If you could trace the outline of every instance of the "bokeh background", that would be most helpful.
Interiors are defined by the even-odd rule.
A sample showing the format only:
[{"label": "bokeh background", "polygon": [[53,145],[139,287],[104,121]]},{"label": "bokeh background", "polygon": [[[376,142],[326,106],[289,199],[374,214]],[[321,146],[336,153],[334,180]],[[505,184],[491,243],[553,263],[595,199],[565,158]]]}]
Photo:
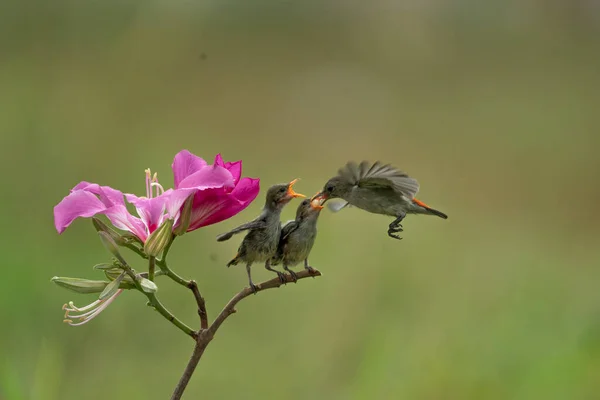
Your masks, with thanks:
[{"label": "bokeh background", "polygon": [[[52,275],[102,278],[91,266],[109,259],[89,221],[79,220],[60,237],[53,228],[52,208],[82,179],[140,194],[144,191],[144,168],[152,167],[167,188],[173,183],[169,164],[182,147],[211,160],[219,151],[228,160],[244,159],[244,175],[262,178],[262,187],[300,177],[297,189],[310,196],[348,160],[377,159],[395,164],[421,181],[420,199],[449,214],[450,219],[408,216],[402,242],[386,237],[387,218],[351,209],[335,215],[323,211],[311,261],[325,276],[263,293],[244,301],[211,343],[184,398],[305,399],[600,399],[600,238],[598,210],[600,203],[600,2],[591,0],[470,1],[466,0],[389,1],[114,1],[33,0],[3,2],[0,16],[0,164],[3,172],[0,301],[0,399],[166,399],[171,393],[191,353],[193,343],[147,307],[141,294],[127,291],[98,318],[81,328],[63,325],[62,303],[88,304],[95,298],[68,292],[50,283]],[[211,317],[247,282],[243,268],[225,269],[241,238],[218,244],[214,236],[254,217],[261,208],[265,191],[243,214],[178,239],[170,255],[173,269],[199,282]],[[194,328],[198,323],[191,295],[166,280],[159,280],[161,300]],[[272,276],[260,266],[254,267],[257,282]],[[286,220],[294,216],[296,201],[283,212]],[[128,254],[136,269],[145,266]]]}]

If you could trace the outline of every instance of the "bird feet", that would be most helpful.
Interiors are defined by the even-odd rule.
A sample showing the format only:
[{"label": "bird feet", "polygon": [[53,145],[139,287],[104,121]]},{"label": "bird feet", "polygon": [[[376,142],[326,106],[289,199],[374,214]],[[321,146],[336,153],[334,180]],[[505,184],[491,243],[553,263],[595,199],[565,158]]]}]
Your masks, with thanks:
[{"label": "bird feet", "polygon": [[404,231],[400,228],[398,229],[397,229],[392,228],[388,229],[388,236],[395,239],[399,240],[403,239],[401,237],[395,234],[395,233]]},{"label": "bird feet", "polygon": [[316,275],[316,270],[312,267],[308,265],[306,265],[305,268],[314,279],[315,273]]},{"label": "bird feet", "polygon": [[287,278],[286,274],[278,271],[274,271],[276,272],[281,283],[282,284],[287,284]]},{"label": "bird feet", "polygon": [[390,237],[400,240],[403,239],[399,236],[395,234],[402,231],[403,233],[403,228],[401,224],[399,222],[393,221],[389,226],[388,232],[387,232]]},{"label": "bird feet", "polygon": [[255,294],[259,291],[259,290],[258,286],[254,285],[251,281],[250,284],[249,282],[250,288],[254,295]]},{"label": "bird feet", "polygon": [[298,278],[297,274],[293,271],[287,268],[285,268],[286,271],[290,273],[291,278],[294,283],[297,283]]}]

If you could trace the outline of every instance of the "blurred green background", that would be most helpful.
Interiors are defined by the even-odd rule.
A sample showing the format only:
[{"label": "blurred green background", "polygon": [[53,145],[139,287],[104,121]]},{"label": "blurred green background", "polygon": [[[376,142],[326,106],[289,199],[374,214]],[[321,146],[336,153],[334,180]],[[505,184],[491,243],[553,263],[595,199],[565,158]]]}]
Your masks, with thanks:
[{"label": "blurred green background", "polygon": [[[60,237],[53,228],[52,208],[78,181],[87,180],[141,195],[144,191],[144,168],[152,167],[167,188],[172,184],[170,165],[175,152],[185,148],[210,160],[220,151],[226,160],[244,159],[244,176],[261,177],[262,187],[299,177],[298,191],[313,195],[347,160],[384,160],[405,170],[421,182],[420,199],[449,214],[450,219],[408,216],[402,242],[386,237],[388,218],[350,209],[336,215],[323,211],[311,263],[325,276],[246,299],[210,344],[184,398],[307,399],[598,399],[600,395],[600,216],[600,135],[600,8],[597,1],[332,1],[114,1],[36,0],[3,2],[0,17],[0,160],[3,172],[0,301],[0,399],[164,399],[169,397],[190,355],[194,343],[149,309],[140,293],[127,292],[91,323],[75,328],[63,324],[62,303],[87,304],[95,298],[68,292],[50,283],[52,275],[102,278],[91,266],[109,259],[89,221],[79,220]],[[241,238],[218,244],[214,236],[256,216],[263,204],[264,190],[254,204],[232,219],[179,238],[170,254],[171,264],[181,275],[198,280],[212,318],[247,281],[243,268],[225,269]],[[198,323],[191,295],[166,280],[159,280],[161,300],[194,328]],[[272,277],[263,267],[254,266],[256,281]],[[293,217],[297,201],[284,210],[284,220]],[[144,265],[128,254],[136,269]]]}]

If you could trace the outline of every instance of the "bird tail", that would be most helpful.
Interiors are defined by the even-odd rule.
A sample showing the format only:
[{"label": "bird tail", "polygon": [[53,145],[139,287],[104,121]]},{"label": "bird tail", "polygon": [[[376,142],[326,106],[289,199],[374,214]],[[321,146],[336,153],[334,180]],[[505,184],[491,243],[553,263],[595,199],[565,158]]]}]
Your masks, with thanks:
[{"label": "bird tail", "polygon": [[440,211],[434,209],[430,207],[421,201],[415,198],[412,202],[423,208],[427,211],[427,213],[440,217],[440,218],[447,219],[448,217],[446,214]]},{"label": "bird tail", "polygon": [[237,265],[239,262],[239,252],[233,259],[226,264],[227,267],[229,267],[233,265]]}]

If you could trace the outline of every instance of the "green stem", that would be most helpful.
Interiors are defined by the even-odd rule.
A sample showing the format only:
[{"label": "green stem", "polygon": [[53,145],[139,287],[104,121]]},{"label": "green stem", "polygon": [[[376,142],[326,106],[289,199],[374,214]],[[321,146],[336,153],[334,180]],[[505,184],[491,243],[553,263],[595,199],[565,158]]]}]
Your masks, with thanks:
[{"label": "green stem", "polygon": [[163,251],[162,257],[160,261],[166,265],[166,259],[169,251],[173,243],[177,236],[175,235],[173,235],[171,241],[170,240]]},{"label": "green stem", "polygon": [[149,258],[148,257],[144,252],[134,245],[130,244],[127,244],[123,246],[138,254],[141,257],[145,259]]},{"label": "green stem", "polygon": [[145,294],[149,300],[151,305],[164,317],[174,325],[185,333],[190,337],[195,338],[195,333],[193,329],[192,329],[176,317],[162,305],[162,304],[158,299],[155,294],[151,293],[145,293]]},{"label": "green stem", "polygon": [[144,291],[139,282],[138,278],[133,271],[128,265],[123,265],[124,269],[127,274],[131,277],[135,284],[137,289],[147,297],[149,301],[151,306],[170,322],[186,334],[194,339],[196,338],[196,334],[194,330],[188,326],[176,317],[169,311],[168,311],[158,299],[154,293],[148,293]]},{"label": "green stem", "polygon": [[154,257],[149,257],[149,265],[148,278],[150,281],[154,281],[155,275],[155,268],[156,258]]},{"label": "green stem", "polygon": [[189,287],[191,281],[187,280],[180,276],[168,267],[163,258],[163,260],[156,261],[158,265],[165,275],[166,275],[179,284],[186,287]]}]

